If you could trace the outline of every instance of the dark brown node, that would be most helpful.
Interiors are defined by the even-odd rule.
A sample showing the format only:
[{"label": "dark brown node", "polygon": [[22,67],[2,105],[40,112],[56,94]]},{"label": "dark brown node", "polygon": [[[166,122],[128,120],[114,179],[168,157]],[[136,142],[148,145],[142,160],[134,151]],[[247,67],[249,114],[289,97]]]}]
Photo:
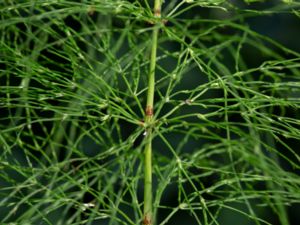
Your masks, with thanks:
[{"label": "dark brown node", "polygon": [[153,116],[153,108],[151,106],[147,106],[145,112],[147,117],[148,116]]},{"label": "dark brown node", "polygon": [[145,216],[143,220],[143,225],[151,225],[151,219],[147,216]]},{"label": "dark brown node", "polygon": [[161,15],[161,10],[160,9],[156,9],[155,11],[154,9],[154,16],[156,17],[160,17]]}]

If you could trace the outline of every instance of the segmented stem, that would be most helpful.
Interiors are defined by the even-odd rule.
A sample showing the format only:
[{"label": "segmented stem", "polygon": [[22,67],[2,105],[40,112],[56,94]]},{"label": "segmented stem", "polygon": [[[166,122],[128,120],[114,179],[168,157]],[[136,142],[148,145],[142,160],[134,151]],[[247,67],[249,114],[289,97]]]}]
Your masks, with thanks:
[{"label": "segmented stem", "polygon": [[[146,141],[144,163],[144,206],[143,225],[153,225],[152,200],[152,149],[153,127],[152,128],[153,120],[154,95],[155,83],[155,71],[156,65],[157,43],[158,36],[159,30],[159,26],[155,22],[152,34],[152,45],[151,52],[150,65],[148,85],[147,99],[147,103],[145,111],[146,137]],[[161,17],[161,0],[155,0],[154,7],[154,15],[157,19]]]}]

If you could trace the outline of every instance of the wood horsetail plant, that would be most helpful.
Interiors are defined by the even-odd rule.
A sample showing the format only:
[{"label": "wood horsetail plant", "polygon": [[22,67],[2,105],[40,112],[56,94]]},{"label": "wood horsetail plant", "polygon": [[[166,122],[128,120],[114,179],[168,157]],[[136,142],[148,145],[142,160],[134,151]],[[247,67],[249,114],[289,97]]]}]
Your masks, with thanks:
[{"label": "wood horsetail plant", "polygon": [[246,225],[299,224],[298,212],[300,203],[299,155],[300,133],[300,56],[298,38],[300,34],[300,5],[298,1],[286,0],[85,0],[35,1],[5,0],[0,3],[0,211],[0,224],[107,225],[179,225],[183,224],[212,225],[242,224]]}]

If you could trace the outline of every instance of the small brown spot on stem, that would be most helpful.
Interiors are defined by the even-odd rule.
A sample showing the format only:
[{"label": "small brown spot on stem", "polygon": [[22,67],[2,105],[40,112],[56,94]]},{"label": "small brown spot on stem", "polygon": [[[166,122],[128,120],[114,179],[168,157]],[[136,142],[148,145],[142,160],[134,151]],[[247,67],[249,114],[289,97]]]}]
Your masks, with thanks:
[{"label": "small brown spot on stem", "polygon": [[143,225],[151,225],[151,218],[147,215],[145,215],[143,221]]},{"label": "small brown spot on stem", "polygon": [[160,17],[161,15],[161,10],[160,9],[156,9],[155,11],[154,9],[154,16],[156,17]]},{"label": "small brown spot on stem", "polygon": [[148,116],[152,116],[153,114],[153,107],[149,106],[147,106],[145,112],[147,117]]}]

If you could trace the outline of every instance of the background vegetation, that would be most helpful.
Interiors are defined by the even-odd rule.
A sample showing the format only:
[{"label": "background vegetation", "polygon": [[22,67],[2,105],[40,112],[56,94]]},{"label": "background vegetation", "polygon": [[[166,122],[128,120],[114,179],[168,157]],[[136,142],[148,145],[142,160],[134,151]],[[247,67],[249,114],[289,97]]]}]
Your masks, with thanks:
[{"label": "background vegetation", "polygon": [[[2,0],[0,4],[0,105],[1,109],[0,122],[0,224],[65,224],[141,224],[143,200],[143,151],[145,143],[143,122],[150,60],[151,34],[156,18],[152,15],[152,1],[98,0],[67,1]],[[155,98],[155,120],[153,150],[154,211],[158,225],[203,224],[283,224],[299,224],[300,183],[299,174],[300,116],[300,55],[299,51],[300,21],[300,2],[290,0],[274,1],[252,0],[171,0],[163,2],[158,45]]]}]

